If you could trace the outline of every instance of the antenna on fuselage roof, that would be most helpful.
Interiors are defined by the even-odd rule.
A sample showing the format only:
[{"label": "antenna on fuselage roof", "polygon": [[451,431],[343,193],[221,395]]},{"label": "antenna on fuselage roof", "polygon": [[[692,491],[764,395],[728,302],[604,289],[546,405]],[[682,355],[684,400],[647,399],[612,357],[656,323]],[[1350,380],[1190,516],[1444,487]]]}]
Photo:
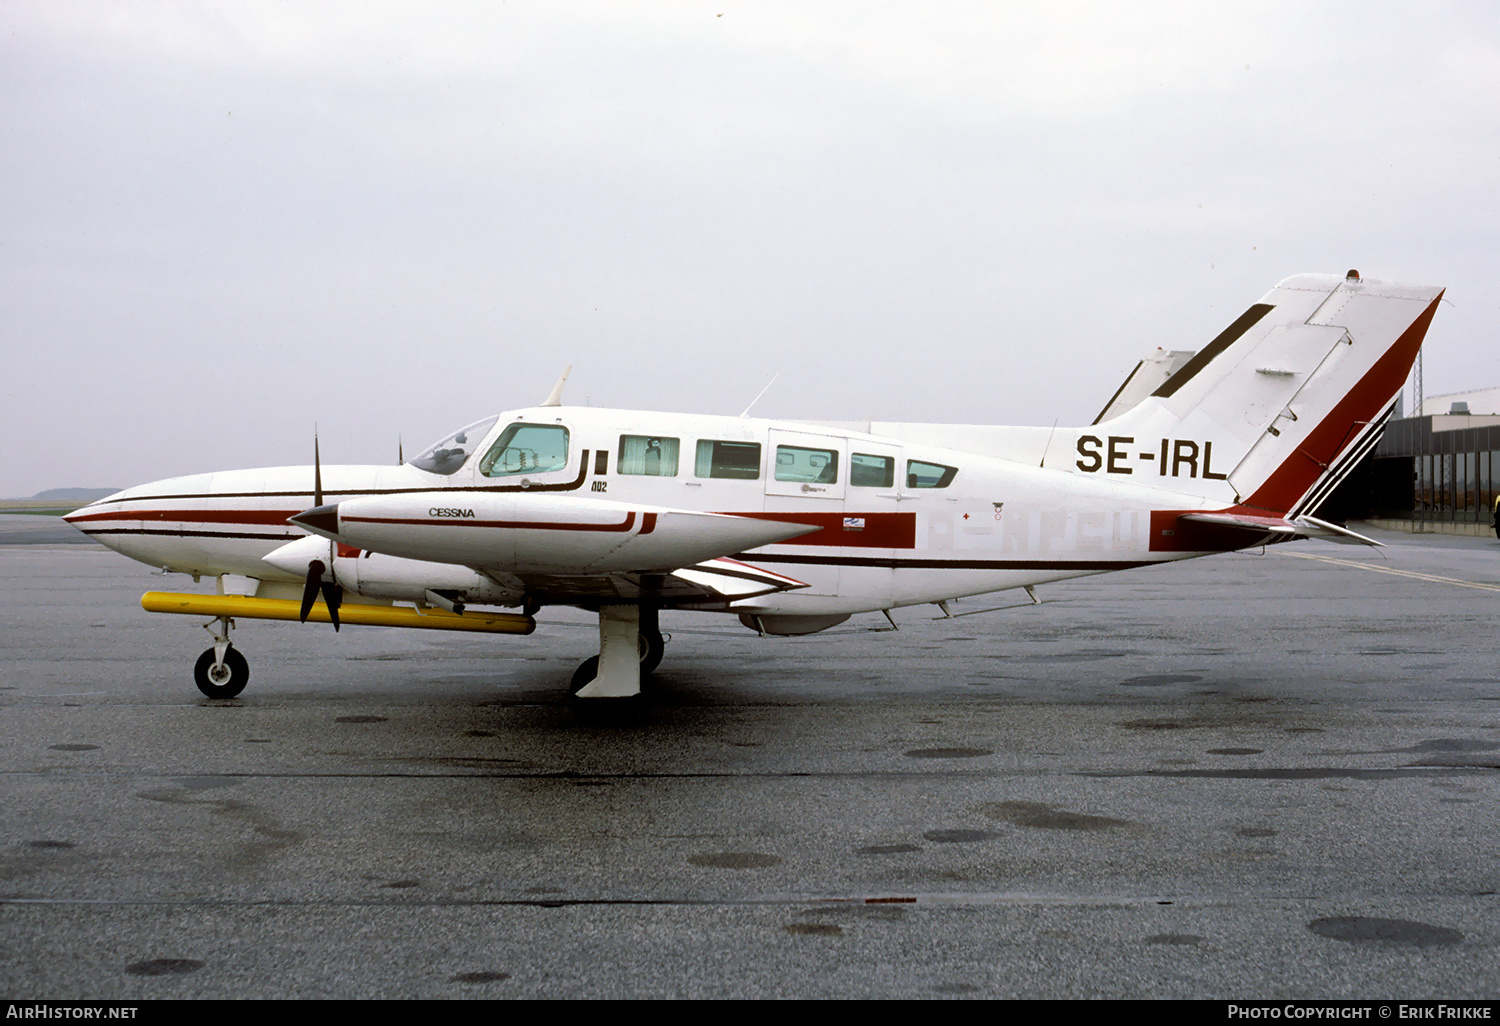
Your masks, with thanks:
[{"label": "antenna on fuselage roof", "polygon": [[1045,459],[1047,454],[1050,450],[1050,445],[1055,433],[1059,419],[1055,419],[1048,437],[1041,459],[1039,463],[1039,467],[1045,468]]},{"label": "antenna on fuselage roof", "polygon": [[750,411],[753,407],[775,382],[779,376],[779,371],[758,394],[739,416],[742,418],[748,418]]},{"label": "antenna on fuselage roof", "polygon": [[562,393],[565,384],[571,370],[571,365],[567,365],[560,376],[546,400],[539,404],[542,407],[553,407],[560,406]]}]

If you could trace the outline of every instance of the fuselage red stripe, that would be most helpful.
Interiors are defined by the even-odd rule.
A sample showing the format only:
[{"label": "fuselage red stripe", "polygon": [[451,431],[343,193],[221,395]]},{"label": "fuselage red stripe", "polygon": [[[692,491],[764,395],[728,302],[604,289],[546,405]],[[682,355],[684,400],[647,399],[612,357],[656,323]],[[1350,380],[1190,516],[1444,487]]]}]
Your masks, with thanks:
[{"label": "fuselage red stripe", "polygon": [[203,523],[284,525],[289,518],[303,510],[262,510],[230,509],[214,510],[200,509],[194,510],[172,509],[131,510],[127,509],[87,514],[74,514],[67,517],[68,522],[76,524],[85,522],[106,521]]},{"label": "fuselage red stripe", "polygon": [[852,548],[916,549],[917,514],[913,512],[867,512],[845,511],[812,512],[718,511],[724,515],[754,519],[800,524],[820,527],[817,531],[776,543],[782,545]]},{"label": "fuselage red stripe", "polygon": [[637,514],[630,510],[621,524],[610,524],[508,521],[494,521],[458,518],[437,518],[423,519],[362,517],[340,516],[340,523],[356,523],[434,527],[471,527],[518,530],[544,530],[623,533],[631,531]]}]

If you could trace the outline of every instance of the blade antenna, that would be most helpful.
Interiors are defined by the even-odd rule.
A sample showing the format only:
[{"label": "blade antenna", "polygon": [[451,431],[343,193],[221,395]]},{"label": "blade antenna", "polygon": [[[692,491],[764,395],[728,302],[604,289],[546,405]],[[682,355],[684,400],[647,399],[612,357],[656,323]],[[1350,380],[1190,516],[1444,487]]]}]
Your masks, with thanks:
[{"label": "blade antenna", "polygon": [[763,395],[766,393],[779,377],[779,371],[758,394],[739,416],[742,418],[748,418],[750,411]]},{"label": "blade antenna", "polygon": [[567,365],[545,401],[539,405],[543,407],[555,407],[561,405],[561,398],[564,386],[571,371],[573,365]]},{"label": "blade antenna", "polygon": [[1055,433],[1058,422],[1058,419],[1055,419],[1051,431],[1048,436],[1041,459],[1039,463],[1039,467],[1045,467],[1045,459],[1047,454],[1050,450],[1050,445]]}]

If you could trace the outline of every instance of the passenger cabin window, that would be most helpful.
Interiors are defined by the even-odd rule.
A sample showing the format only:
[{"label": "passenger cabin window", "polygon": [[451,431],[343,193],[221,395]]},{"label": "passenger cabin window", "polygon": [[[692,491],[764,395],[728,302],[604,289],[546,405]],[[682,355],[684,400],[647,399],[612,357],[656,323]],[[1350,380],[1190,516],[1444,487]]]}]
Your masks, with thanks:
[{"label": "passenger cabin window", "polygon": [[491,417],[467,426],[438,442],[410,461],[410,464],[428,472],[446,476],[452,475],[464,465],[470,455],[491,429],[499,417]]},{"label": "passenger cabin window", "polygon": [[480,462],[479,469],[484,476],[491,477],[538,473],[560,470],[567,468],[569,431],[563,426],[516,423],[508,426]]},{"label": "passenger cabin window", "polygon": [[959,471],[956,467],[912,460],[908,461],[907,488],[947,488]]},{"label": "passenger cabin window", "polygon": [[851,455],[850,476],[850,484],[854,486],[875,487],[893,487],[895,478],[895,461],[893,457],[855,453]]},{"label": "passenger cabin window", "polygon": [[759,478],[761,447],[759,443],[711,440],[700,440],[697,444],[695,467],[695,477],[746,480],[754,480]]},{"label": "passenger cabin window", "polygon": [[837,451],[786,445],[777,445],[774,478],[779,481],[827,484],[837,483],[838,478],[838,455]]},{"label": "passenger cabin window", "polygon": [[621,435],[620,439],[617,469],[618,474],[671,477],[678,473],[680,439],[652,436]]}]

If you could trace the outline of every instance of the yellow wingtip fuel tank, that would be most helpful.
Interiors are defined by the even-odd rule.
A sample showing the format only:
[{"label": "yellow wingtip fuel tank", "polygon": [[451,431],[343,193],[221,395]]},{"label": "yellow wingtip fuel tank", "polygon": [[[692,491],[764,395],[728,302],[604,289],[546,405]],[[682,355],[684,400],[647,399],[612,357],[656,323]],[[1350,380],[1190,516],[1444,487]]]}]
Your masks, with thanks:
[{"label": "yellow wingtip fuel tank", "polygon": [[[536,629],[533,617],[514,614],[470,611],[459,615],[436,609],[419,612],[413,608],[346,603],[339,606],[339,618],[342,624],[351,624],[528,635]],[[189,593],[147,592],[141,598],[142,608],[149,612],[172,613],[203,616],[296,621],[300,619],[300,603],[293,600]],[[331,623],[327,607],[320,601],[312,607],[307,619],[312,622]]]}]

